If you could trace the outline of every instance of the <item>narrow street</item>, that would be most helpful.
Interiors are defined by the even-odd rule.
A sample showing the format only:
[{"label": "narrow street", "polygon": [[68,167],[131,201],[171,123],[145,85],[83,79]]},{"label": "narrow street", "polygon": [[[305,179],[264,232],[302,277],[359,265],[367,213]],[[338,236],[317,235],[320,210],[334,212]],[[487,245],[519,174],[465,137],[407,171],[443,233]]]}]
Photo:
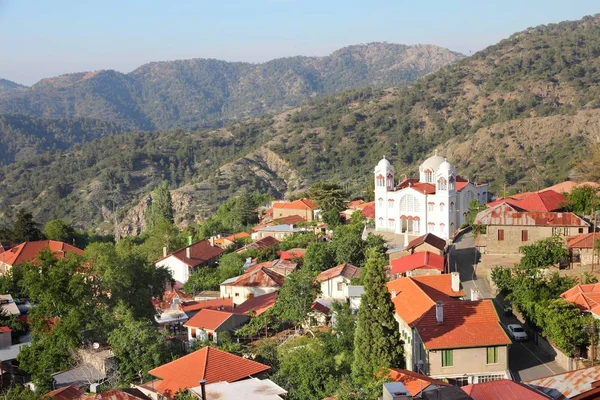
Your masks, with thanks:
[{"label": "narrow street", "polygon": [[[461,236],[455,243],[450,255],[450,271],[458,271],[466,298],[470,299],[472,290],[478,290],[484,298],[492,299],[500,318],[501,323],[506,330],[508,324],[521,323],[514,315],[508,316],[503,314],[504,303],[502,298],[494,295],[488,282],[482,275],[478,275],[477,264],[479,255],[476,249],[473,234],[468,233]],[[565,370],[532,341],[522,342],[513,342],[509,349],[509,367],[515,381],[525,381],[565,372]]]}]

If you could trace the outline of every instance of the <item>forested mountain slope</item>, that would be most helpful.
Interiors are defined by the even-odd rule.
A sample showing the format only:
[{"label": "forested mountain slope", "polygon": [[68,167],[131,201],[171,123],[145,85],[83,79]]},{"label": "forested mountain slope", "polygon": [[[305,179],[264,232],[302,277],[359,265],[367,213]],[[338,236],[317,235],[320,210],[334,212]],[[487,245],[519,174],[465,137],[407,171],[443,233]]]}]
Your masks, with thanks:
[{"label": "forested mountain slope", "polygon": [[416,166],[436,148],[454,164],[461,175],[479,181],[492,182],[492,190],[533,188],[565,179],[592,142],[600,137],[600,57],[600,16],[595,16],[576,21],[537,27],[518,33],[483,51],[421,79],[408,88],[344,92],[280,114],[246,121],[221,130],[195,133],[175,132],[147,134],[128,134],[102,138],[57,156],[29,159],[0,170],[0,182],[9,190],[0,192],[0,209],[9,210],[18,203],[35,209],[40,219],[65,216],[81,227],[107,219],[121,206],[126,214],[123,231],[128,233],[137,231],[144,206],[144,196],[163,178],[173,186],[178,219],[185,222],[210,210],[220,201],[242,190],[255,190],[278,195],[304,189],[317,180],[329,179],[345,183],[354,194],[360,194],[371,181],[373,167],[384,154],[393,160],[399,178],[416,170]]},{"label": "forested mountain slope", "polygon": [[432,45],[407,46],[398,44],[372,43],[343,48],[325,57],[294,57],[278,59],[259,64],[202,59],[149,63],[127,74],[109,70],[69,74],[42,80],[26,90],[3,90],[0,82],[0,113],[12,113],[51,118],[90,118],[116,123],[125,128],[148,130],[178,128],[195,128],[217,124],[222,119],[233,120],[280,110],[299,105],[319,96],[356,88],[404,86],[429,73],[464,57],[460,54]]}]

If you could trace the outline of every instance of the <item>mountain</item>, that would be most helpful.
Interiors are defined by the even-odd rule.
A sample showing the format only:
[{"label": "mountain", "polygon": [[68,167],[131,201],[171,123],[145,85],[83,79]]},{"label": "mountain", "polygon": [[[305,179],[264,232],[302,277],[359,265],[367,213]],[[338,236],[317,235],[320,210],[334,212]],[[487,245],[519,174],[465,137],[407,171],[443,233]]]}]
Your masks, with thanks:
[{"label": "mountain", "polygon": [[13,92],[18,90],[21,89],[25,89],[26,87],[24,86],[8,80],[0,78],[0,94],[5,93]]},{"label": "mountain", "polygon": [[203,218],[221,202],[242,190],[257,191],[278,196],[303,190],[319,179],[341,182],[356,196],[368,192],[374,167],[383,154],[392,159],[398,178],[415,173],[418,164],[436,149],[453,163],[461,175],[479,182],[490,182],[492,191],[533,189],[561,181],[570,176],[600,137],[600,19],[599,15],[578,20],[536,27],[516,34],[478,53],[424,77],[406,88],[354,90],[315,100],[310,104],[269,116],[245,120],[221,129],[195,132],[175,131],[148,134],[136,133],[103,137],[58,154],[25,159],[0,169],[0,210],[9,211],[19,204],[33,209],[40,221],[61,215],[82,228],[99,224],[100,230],[112,230],[109,222],[114,216],[123,217],[121,231],[126,234],[139,232],[148,193],[163,179],[171,184],[178,224]]},{"label": "mountain", "polygon": [[343,48],[326,57],[294,57],[278,59],[259,64],[202,59],[149,63],[127,74],[107,70],[69,74],[42,80],[31,87],[18,90],[3,90],[0,82],[0,112],[50,118],[89,118],[115,123],[126,129],[159,130],[175,128],[191,128],[218,124],[221,119],[235,120],[293,107],[320,96],[356,88],[404,86],[427,74],[465,57],[449,50],[431,45],[406,46],[398,44],[373,43]]}]

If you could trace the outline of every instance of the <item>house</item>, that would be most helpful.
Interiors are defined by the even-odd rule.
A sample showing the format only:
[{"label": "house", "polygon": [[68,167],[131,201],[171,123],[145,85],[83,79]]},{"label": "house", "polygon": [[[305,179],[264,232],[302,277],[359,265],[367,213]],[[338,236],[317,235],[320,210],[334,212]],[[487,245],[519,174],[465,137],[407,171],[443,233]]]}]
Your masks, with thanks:
[{"label": "house", "polygon": [[309,328],[314,327],[320,327],[328,325],[331,317],[331,308],[324,304],[316,301],[311,304],[310,310],[307,314],[306,318],[302,326]]},{"label": "house", "polygon": [[52,391],[45,394],[40,397],[43,399],[66,400],[70,400],[79,399],[86,393],[78,387],[73,385],[69,385]]},{"label": "house", "polygon": [[269,261],[257,264],[253,263],[249,265],[249,267],[245,269],[246,273],[262,268],[266,268],[283,276],[287,276],[293,272],[297,269],[298,263],[293,261],[288,260],[276,259],[277,260]]},{"label": "house", "polygon": [[205,347],[147,372],[159,379],[137,386],[141,391],[148,395],[158,394],[172,398],[180,390],[196,387],[200,380],[206,380],[206,385],[221,382],[227,382],[232,383],[252,377],[257,377],[269,370],[269,366],[226,352],[210,346]]},{"label": "house", "polygon": [[563,195],[553,190],[546,189],[542,191],[522,193],[507,197],[497,199],[487,204],[488,207],[493,207],[504,202],[510,205],[518,211],[527,211],[550,212],[559,211],[565,208],[568,199]]},{"label": "house", "polygon": [[251,298],[242,303],[234,309],[236,314],[242,314],[258,316],[265,312],[274,306],[278,291],[273,292]]},{"label": "house", "polygon": [[58,372],[51,375],[53,387],[62,387],[71,385],[81,387],[88,386],[92,384],[102,382],[116,370],[116,360],[113,353],[110,349],[101,349],[97,350],[87,349],[78,349],[78,357],[80,361],[77,365],[69,369]]},{"label": "house", "polygon": [[173,279],[183,284],[188,280],[190,275],[198,268],[211,266],[216,264],[224,250],[214,245],[214,241],[204,240],[198,241],[194,243],[190,242],[187,247],[178,250],[170,254],[166,254],[166,248],[163,249],[163,258],[155,262],[155,267],[165,267],[172,273]]},{"label": "house", "polygon": [[344,263],[322,272],[316,277],[316,281],[321,285],[321,296],[324,298],[345,301],[344,288],[346,285],[350,285],[352,279],[360,277],[360,268],[348,263]]},{"label": "house", "polygon": [[502,379],[500,380],[472,384],[461,387],[461,389],[475,400],[491,400],[495,399],[502,400],[520,400],[524,399],[531,400],[548,400],[550,397],[522,383],[507,379]]},{"label": "house", "polygon": [[242,275],[231,278],[221,283],[220,288],[220,293],[221,297],[231,297],[236,306],[241,304],[247,300],[257,296],[277,291],[283,284],[285,277],[265,267],[261,267],[247,271]]},{"label": "house", "polygon": [[570,212],[553,212],[519,211],[505,202],[482,211],[475,218],[474,223],[485,227],[485,233],[478,234],[477,245],[481,252],[493,254],[518,254],[521,247],[556,234],[566,236],[585,233],[589,230],[589,224],[581,218]]},{"label": "house", "polygon": [[313,201],[309,199],[300,199],[290,202],[275,202],[273,205],[273,218],[276,219],[295,215],[303,218],[309,222],[315,220],[317,215],[318,205]]},{"label": "house", "polygon": [[560,297],[569,302],[577,306],[580,310],[590,312],[596,319],[600,319],[600,284],[596,283],[597,284],[579,284],[561,294]]},{"label": "house", "polygon": [[218,237],[214,238],[215,245],[223,249],[226,249],[236,243],[236,241],[243,241],[251,239],[251,235],[246,232],[240,232],[234,234],[223,237]]},{"label": "house", "polygon": [[432,233],[428,233],[412,240],[403,247],[388,250],[387,253],[389,257],[390,263],[395,259],[403,257],[419,252],[430,252],[439,255],[445,255],[446,241]]},{"label": "house", "polygon": [[242,253],[249,250],[258,250],[260,251],[275,247],[279,245],[280,241],[273,237],[267,236],[266,238],[260,239],[241,248],[235,251],[237,253]]},{"label": "house", "polygon": [[307,222],[303,217],[296,215],[291,215],[289,216],[280,218],[272,219],[268,221],[263,222],[251,228],[255,231],[261,228],[277,225],[295,225],[303,224]]},{"label": "house", "polygon": [[572,181],[566,181],[541,190],[541,191],[552,190],[559,193],[563,193],[570,194],[573,189],[588,186],[595,188],[600,189],[600,185],[596,182],[583,182],[579,183]]},{"label": "house", "polygon": [[83,250],[62,242],[50,240],[45,240],[43,241],[36,241],[24,242],[0,254],[0,275],[7,273],[13,266],[29,262],[34,263],[38,262],[37,257],[40,252],[47,249],[57,258],[62,258],[69,254],[83,255]]},{"label": "house", "polygon": [[424,392],[433,390],[445,386],[449,386],[449,383],[439,380],[411,371],[404,369],[398,369],[392,368],[389,372],[388,376],[391,381],[402,383],[408,395],[416,398]]},{"label": "house", "polygon": [[361,302],[362,295],[364,294],[364,286],[358,285],[344,285],[344,298],[348,301],[352,314],[356,314],[360,306]]},{"label": "house", "polygon": [[407,178],[396,185],[394,178],[394,166],[384,157],[374,169],[375,191],[375,230],[381,232],[388,232],[398,235],[404,235],[407,242],[409,237],[415,237],[427,233],[433,233],[444,239],[450,239],[454,233],[466,220],[466,216],[472,200],[476,200],[482,204],[487,203],[488,195],[488,189],[487,184],[474,184],[456,174],[454,166],[436,152],[434,156],[428,158],[419,166],[419,178]]},{"label": "house", "polygon": [[432,390],[423,392],[420,399],[423,400],[473,400],[473,398],[468,395],[458,387],[454,386],[444,386]]},{"label": "house", "polygon": [[301,259],[303,258],[306,251],[306,249],[297,248],[293,248],[293,249],[286,250],[280,252],[279,256],[281,260],[286,260]]},{"label": "house", "polygon": [[88,396],[82,396],[79,400],[153,400],[138,389],[134,388],[124,388],[122,389],[115,389],[100,393],[87,395]]},{"label": "house", "polygon": [[209,309],[202,309],[185,323],[184,327],[188,328],[188,341],[199,340],[208,340],[218,343],[218,334],[232,331],[247,322],[249,317],[242,314],[235,314],[231,312],[213,310]]},{"label": "house", "polygon": [[266,237],[272,237],[278,240],[282,240],[291,235],[297,233],[303,233],[308,230],[305,228],[300,228],[293,224],[280,224],[278,225],[272,225],[263,227],[256,229],[252,234],[252,240],[258,240],[263,239]]},{"label": "house", "polygon": [[399,258],[391,260],[391,268],[390,275],[395,279],[401,276],[436,275],[435,274],[443,274],[445,270],[445,261],[444,257],[438,254],[427,251],[419,252]]},{"label": "house", "polygon": [[569,249],[570,261],[572,263],[580,266],[593,264],[593,261],[598,262],[598,255],[594,255],[594,243],[600,240],[600,233],[595,233],[585,233],[569,237],[566,238],[567,248]]},{"label": "house", "polygon": [[561,400],[566,399],[589,400],[600,398],[600,365],[590,367],[537,379],[524,382],[529,386],[549,396],[553,399]]},{"label": "house", "polygon": [[191,318],[202,309],[209,309],[227,311],[232,311],[234,306],[232,298],[216,298],[201,300],[196,300],[175,289],[165,292],[162,303],[155,302],[155,308],[157,312],[155,319],[159,325],[179,325]]},{"label": "house", "polygon": [[[282,400],[286,398],[287,391],[277,385],[269,379],[250,378],[240,381],[231,383],[227,382],[219,382],[206,385],[205,389],[207,400],[235,400],[239,399],[250,400]],[[202,399],[202,388],[198,386],[190,389],[200,399]]]}]

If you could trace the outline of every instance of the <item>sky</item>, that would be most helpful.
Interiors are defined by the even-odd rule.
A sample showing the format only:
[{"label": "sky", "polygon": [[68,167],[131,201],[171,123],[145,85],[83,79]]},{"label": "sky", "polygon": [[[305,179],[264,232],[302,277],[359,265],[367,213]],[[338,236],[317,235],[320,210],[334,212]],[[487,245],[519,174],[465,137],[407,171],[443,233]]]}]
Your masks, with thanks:
[{"label": "sky", "polygon": [[43,78],[66,73],[106,69],[130,72],[146,62],[195,58],[213,58],[231,61],[264,62],[275,58],[299,55],[322,56],[348,45],[373,42],[385,42],[407,44],[434,44],[469,55],[517,32],[533,26],[575,19],[600,12],[600,0],[505,0],[501,1],[483,0],[343,0],[176,0],[166,1],[144,0],[75,0],[0,0],[0,77],[29,86]]}]

